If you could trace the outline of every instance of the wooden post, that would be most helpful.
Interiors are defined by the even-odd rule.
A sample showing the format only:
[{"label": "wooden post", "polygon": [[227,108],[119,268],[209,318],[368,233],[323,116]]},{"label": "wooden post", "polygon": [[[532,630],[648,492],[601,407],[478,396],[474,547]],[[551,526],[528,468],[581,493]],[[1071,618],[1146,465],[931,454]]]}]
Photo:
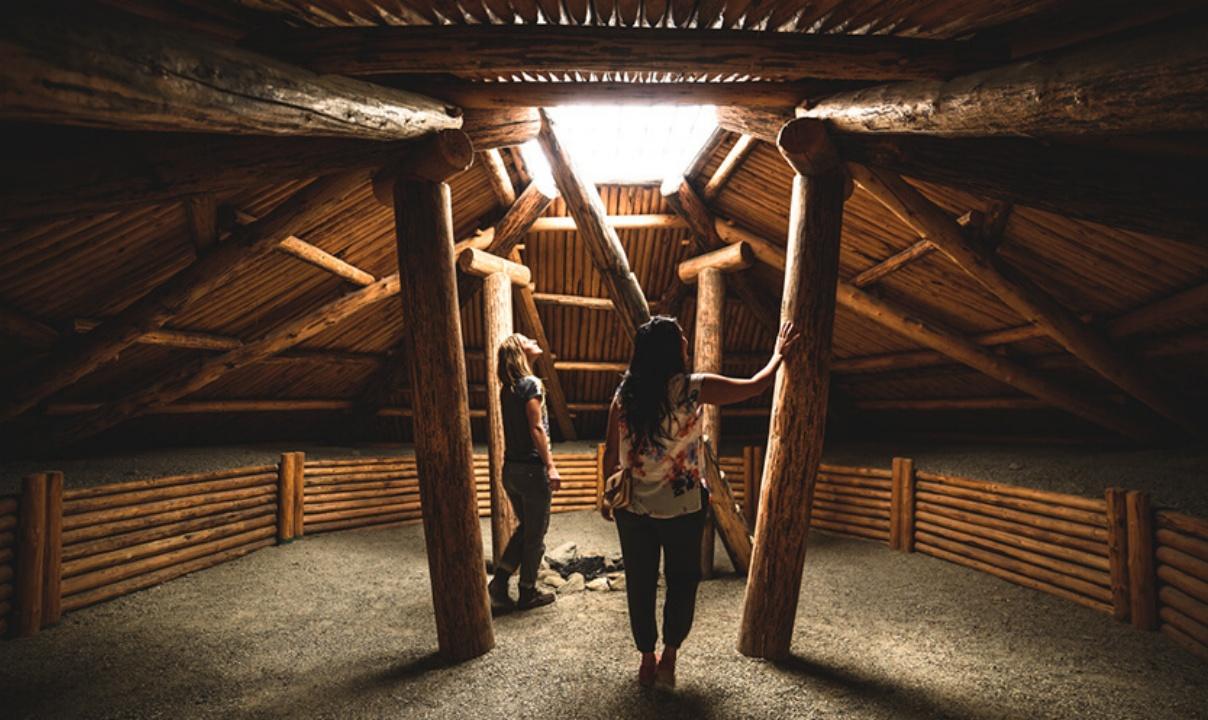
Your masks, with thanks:
[{"label": "wooden post", "polygon": [[62,597],[61,584],[62,580],[63,528],[63,492],[64,478],[62,472],[54,471],[46,473],[46,531],[44,563],[44,586],[42,602],[42,625],[47,628],[60,622],[62,611]]},{"label": "wooden post", "polygon": [[27,637],[36,634],[42,626],[45,580],[47,495],[48,475],[44,473],[26,476],[23,480],[19,508],[14,587],[14,634],[18,637]]},{"label": "wooden post", "polygon": [[[415,362],[409,363],[413,401],[416,457],[425,538],[440,652],[448,660],[460,661],[482,655],[495,645],[484,573],[483,549],[477,507],[464,348],[457,297],[450,190],[441,177],[400,176],[393,187],[402,306],[407,317],[405,341]],[[473,154],[466,153],[465,166],[469,165]]]},{"label": "wooden post", "polygon": [[296,458],[294,465],[295,475],[291,485],[293,490],[292,507],[294,517],[293,522],[293,538],[300,538],[304,536],[305,491],[305,453],[301,452],[292,453]]},{"label": "wooden post", "polygon": [[[725,281],[721,271],[714,267],[706,267],[697,274],[698,290],[694,343],[694,372],[717,373],[721,371]],[[716,515],[708,509],[701,544],[701,571],[703,580],[712,578],[714,571]],[[716,405],[704,405],[702,412],[703,434],[711,440],[720,457],[720,407]]]},{"label": "wooden post", "polygon": [[914,478],[913,459],[896,457],[892,460],[892,474],[889,548],[908,552],[913,552]]},{"label": "wooden post", "polygon": [[488,425],[488,454],[490,481],[489,492],[493,564],[497,566],[517,524],[516,518],[503,486],[503,471],[505,444],[501,396],[502,386],[498,376],[498,347],[513,331],[512,302],[512,285],[508,274],[502,271],[490,274],[484,280],[483,287]]},{"label": "wooden post", "polygon": [[1105,491],[1107,538],[1107,545],[1112,596],[1113,616],[1116,620],[1123,622],[1129,620],[1130,612],[1128,551],[1128,533],[1126,492],[1119,488],[1109,488]]},{"label": "wooden post", "polygon": [[756,524],[761,486],[762,464],[762,448],[758,446],[749,446],[744,449],[745,494],[744,499],[744,514],[749,528],[753,530]]},{"label": "wooden post", "polygon": [[295,470],[294,466],[296,458],[294,453],[287,452],[281,454],[278,467],[277,520],[277,536],[278,544],[284,544],[292,541],[295,535],[295,513],[293,508],[295,493],[294,484],[298,474]]},{"label": "wooden post", "polygon": [[1157,625],[1156,580],[1153,516],[1148,493],[1141,491],[1128,491],[1126,495],[1128,573],[1129,579],[1130,614],[1133,627],[1144,630],[1155,630]]},{"label": "wooden post", "polygon": [[596,506],[597,512],[603,508],[603,502],[605,479],[604,457],[606,445],[600,442],[597,446],[596,469]]},{"label": "wooden post", "polygon": [[[788,359],[777,374],[753,558],[745,595],[738,649],[748,657],[783,658],[789,653],[799,594],[811,511],[814,482],[821,457],[825,428],[840,238],[846,178],[837,164],[825,165],[828,152],[816,151],[813,163],[800,162],[795,127],[825,135],[820,125],[802,128],[799,120],[787,125],[781,134],[781,151],[798,172],[794,179],[787,247],[785,284],[780,320],[793,322],[801,335],[801,346]],[[809,178],[799,172],[803,169],[813,173]]]}]

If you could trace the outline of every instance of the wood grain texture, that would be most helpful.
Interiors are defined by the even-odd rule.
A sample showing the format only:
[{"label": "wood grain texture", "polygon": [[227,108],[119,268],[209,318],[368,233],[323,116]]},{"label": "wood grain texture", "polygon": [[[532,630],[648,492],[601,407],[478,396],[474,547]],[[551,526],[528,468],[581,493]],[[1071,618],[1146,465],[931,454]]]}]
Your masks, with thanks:
[{"label": "wood grain texture", "polygon": [[484,277],[482,294],[486,349],[486,387],[489,471],[490,475],[490,514],[492,553],[492,561],[497,567],[517,525],[516,516],[503,485],[503,468],[506,449],[502,400],[503,387],[498,374],[498,350],[504,339],[513,333],[512,282],[506,272],[496,272]]}]

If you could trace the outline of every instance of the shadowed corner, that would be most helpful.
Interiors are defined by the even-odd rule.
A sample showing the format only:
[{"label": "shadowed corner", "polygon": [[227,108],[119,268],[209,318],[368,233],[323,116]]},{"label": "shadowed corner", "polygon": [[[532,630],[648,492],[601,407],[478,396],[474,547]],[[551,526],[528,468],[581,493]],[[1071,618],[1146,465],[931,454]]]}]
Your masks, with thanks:
[{"label": "shadowed corner", "polygon": [[901,720],[936,720],[950,718],[954,720],[998,720],[1004,716],[982,713],[922,689],[898,684],[858,673],[794,653],[783,660],[770,662],[776,669],[821,687],[817,688],[852,695],[885,711],[885,716]]}]

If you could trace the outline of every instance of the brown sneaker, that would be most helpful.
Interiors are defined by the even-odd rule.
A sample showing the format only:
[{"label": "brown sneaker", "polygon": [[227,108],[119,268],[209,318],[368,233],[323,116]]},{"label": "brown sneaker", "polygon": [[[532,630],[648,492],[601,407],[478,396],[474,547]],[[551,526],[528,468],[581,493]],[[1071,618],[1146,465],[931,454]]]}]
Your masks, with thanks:
[{"label": "brown sneaker", "polygon": [[555,603],[556,595],[542,591],[534,587],[532,588],[522,586],[520,589],[520,595],[519,600],[515,607],[520,610],[527,610]]}]

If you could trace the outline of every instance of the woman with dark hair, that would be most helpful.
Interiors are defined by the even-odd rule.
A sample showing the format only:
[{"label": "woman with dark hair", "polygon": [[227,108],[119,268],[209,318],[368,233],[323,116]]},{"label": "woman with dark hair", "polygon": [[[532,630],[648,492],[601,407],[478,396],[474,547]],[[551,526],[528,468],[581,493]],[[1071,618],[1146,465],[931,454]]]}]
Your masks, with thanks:
[{"label": "woman with dark hair", "polygon": [[[628,606],[632,633],[641,657],[639,684],[674,687],[677,651],[689,632],[693,620],[697,587],[700,580],[700,549],[708,495],[701,482],[704,449],[702,445],[701,404],[734,404],[763,393],[772,383],[784,355],[797,339],[790,323],[781,327],[771,358],[764,368],[746,380],[706,373],[687,374],[687,342],[676,319],[658,315],[637,329],[632,360],[616,393],[609,412],[604,463],[607,477],[624,467],[631,476],[630,504],[612,514],[606,509],[605,518],[615,515],[624,561]],[[667,589],[663,612],[663,655],[656,660],[656,599],[660,554],[663,558]]]}]

